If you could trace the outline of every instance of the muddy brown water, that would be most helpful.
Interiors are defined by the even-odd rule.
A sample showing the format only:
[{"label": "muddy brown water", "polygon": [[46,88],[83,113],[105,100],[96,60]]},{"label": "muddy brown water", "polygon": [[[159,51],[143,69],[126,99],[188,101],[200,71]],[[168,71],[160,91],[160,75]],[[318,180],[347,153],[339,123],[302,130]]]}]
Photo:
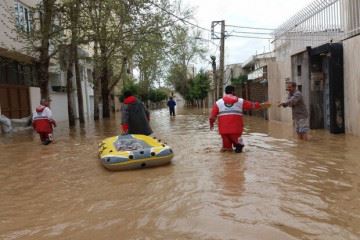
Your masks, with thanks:
[{"label": "muddy brown water", "polygon": [[222,141],[215,131],[209,131],[206,110],[180,109],[176,118],[169,118],[167,109],[153,111],[151,124],[157,136],[173,147],[175,155],[171,165],[156,168],[122,172],[109,172],[102,167],[97,158],[97,144],[104,138],[118,134],[119,118],[88,124],[82,128],[69,131],[64,122],[55,131],[56,143],[48,146],[40,145],[38,137],[31,130],[0,138],[0,239],[8,240],[21,239],[249,239],[293,239],[360,240],[360,139],[349,135],[332,135],[323,130],[312,131],[313,140],[309,142],[298,142],[294,137],[290,125],[270,122],[254,117],[246,117],[245,152],[240,154],[218,152]]}]

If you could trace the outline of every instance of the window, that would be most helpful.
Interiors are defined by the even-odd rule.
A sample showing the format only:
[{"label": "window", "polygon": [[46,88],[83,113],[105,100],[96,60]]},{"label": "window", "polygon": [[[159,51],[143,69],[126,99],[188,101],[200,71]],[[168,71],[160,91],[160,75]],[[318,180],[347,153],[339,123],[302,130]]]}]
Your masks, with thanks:
[{"label": "window", "polygon": [[38,85],[36,76],[37,72],[36,70],[36,66],[32,64],[28,64],[17,62],[16,61],[0,57],[0,84],[18,85],[31,86],[36,86]]},{"label": "window", "polygon": [[297,87],[300,92],[302,92],[302,85],[298,85]]},{"label": "window", "polygon": [[7,84],[7,72],[6,63],[3,63],[3,61],[1,61],[0,66],[0,84]]},{"label": "window", "polygon": [[32,28],[32,15],[30,9],[21,3],[17,1],[15,1],[15,9],[16,23],[17,27],[21,28],[23,31],[30,32]]},{"label": "window", "polygon": [[302,74],[302,66],[301,65],[297,65],[297,76],[299,76],[299,78]]},{"label": "window", "polygon": [[32,67],[31,65],[24,65],[23,69],[24,77],[24,81],[25,85],[29,86],[33,86],[34,84],[33,82]]},{"label": "window", "polygon": [[7,68],[7,83],[10,84],[18,85],[19,83],[18,63],[14,61],[15,62],[9,62]]}]

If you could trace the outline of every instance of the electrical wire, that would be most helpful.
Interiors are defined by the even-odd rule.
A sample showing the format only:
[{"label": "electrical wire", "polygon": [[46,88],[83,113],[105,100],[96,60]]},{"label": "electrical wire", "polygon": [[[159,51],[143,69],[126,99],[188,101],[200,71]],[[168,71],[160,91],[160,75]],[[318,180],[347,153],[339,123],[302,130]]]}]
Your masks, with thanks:
[{"label": "electrical wire", "polygon": [[175,14],[171,12],[170,12],[157,4],[153,2],[150,2],[150,3],[164,12],[176,18],[184,23],[188,24],[195,27],[199,29],[201,29],[205,31],[212,32],[211,30],[206,28],[193,23],[189,21],[184,18],[180,17]]},{"label": "electrical wire", "polygon": [[230,34],[233,33],[247,34],[251,34],[264,35],[271,35],[271,33],[259,32],[252,32],[240,31],[236,31],[232,30]]},{"label": "electrical wire", "polygon": [[313,42],[323,42],[328,40],[326,39],[313,39],[295,38],[282,38],[278,39],[263,37],[249,36],[237,35],[229,34],[231,35],[226,35],[226,37],[236,37],[241,38],[256,39],[273,40],[272,42],[279,41],[296,41]]},{"label": "electrical wire", "polygon": [[[180,17],[164,8],[153,2],[150,2],[151,4],[159,9],[164,12],[170,15],[183,22],[184,24],[188,24],[197,28],[209,32],[213,33],[212,32],[211,30],[193,23],[189,21],[184,18]],[[241,28],[249,29],[264,30],[270,30],[272,31],[276,29],[264,28],[251,27],[243,26],[229,25],[225,25],[225,26]],[[240,37],[244,38],[261,39],[267,39],[269,40],[274,38],[259,37],[251,36],[243,36],[230,34],[225,36],[230,37]],[[260,33],[242,32],[238,32],[236,33],[251,34],[262,34],[266,35],[268,33]]]},{"label": "electrical wire", "polygon": [[[184,23],[203,30],[209,32],[213,33],[212,32],[211,30],[191,22],[182,17],[180,17],[164,8],[153,2],[150,2],[151,4],[159,9],[164,12],[174,17]],[[255,27],[248,26],[230,25],[224,25],[228,27],[247,29],[258,30],[272,31],[276,30],[275,28]],[[245,35],[227,34],[226,37],[236,37],[241,38],[256,39],[273,40],[275,39],[271,37],[267,37],[251,36]],[[235,33],[245,34],[266,35],[271,35],[271,33],[259,32],[255,32],[235,31],[231,31]],[[290,40],[309,41],[317,41],[317,40],[295,39],[290,38],[288,39],[280,39],[283,40]],[[209,41],[214,44],[216,44],[211,41],[206,39],[206,41]],[[322,40],[318,40],[319,41],[324,41]]]},{"label": "electrical wire", "polygon": [[260,30],[264,30],[273,31],[277,29],[273,28],[268,28],[254,27],[246,26],[230,25],[225,25],[225,26],[237,28],[249,29]]},{"label": "electrical wire", "polygon": [[270,40],[274,38],[263,37],[251,36],[240,35],[228,34],[230,35],[226,35],[226,37],[237,37],[242,38],[257,39],[261,39]]},{"label": "electrical wire", "polygon": [[199,37],[194,37],[194,39],[196,39],[208,42],[216,46],[216,47],[220,47],[220,45],[215,43],[216,42],[211,41],[211,40]]}]

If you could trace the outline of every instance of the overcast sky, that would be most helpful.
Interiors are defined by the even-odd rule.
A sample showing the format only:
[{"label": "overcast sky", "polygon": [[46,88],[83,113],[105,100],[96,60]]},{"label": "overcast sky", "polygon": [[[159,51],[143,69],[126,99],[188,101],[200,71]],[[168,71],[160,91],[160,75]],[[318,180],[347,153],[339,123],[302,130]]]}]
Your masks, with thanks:
[{"label": "overcast sky", "polygon": [[[184,6],[189,6],[195,9],[195,19],[191,21],[210,30],[211,22],[216,21],[225,20],[225,25],[236,25],[252,27],[267,28],[276,28],[300,10],[314,0],[183,0]],[[257,53],[262,53],[270,49],[270,40],[240,38],[236,37],[228,37],[225,42],[225,65],[235,63],[243,62],[251,56]],[[230,27],[226,27],[227,34],[246,35],[250,34],[235,33],[231,31],[247,32],[252,30]],[[210,32],[204,32],[203,38],[210,39]],[[219,56],[219,51],[212,50],[211,54],[216,54],[217,60]],[[201,64],[202,68],[209,68],[211,65]],[[263,30],[255,30],[259,33],[270,32]],[[256,34],[256,36],[263,37],[270,37],[266,35]],[[212,40],[216,43],[219,44],[219,40]],[[210,47],[214,44],[208,44]]]}]

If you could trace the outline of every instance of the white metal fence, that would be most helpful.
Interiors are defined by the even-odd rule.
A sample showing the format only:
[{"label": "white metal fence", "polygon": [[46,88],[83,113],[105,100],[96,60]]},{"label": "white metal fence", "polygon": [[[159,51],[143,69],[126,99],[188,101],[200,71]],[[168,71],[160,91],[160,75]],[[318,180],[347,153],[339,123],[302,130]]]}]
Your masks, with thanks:
[{"label": "white metal fence", "polygon": [[277,52],[284,55],[290,54],[297,51],[304,50],[306,46],[318,46],[327,42],[336,42],[356,35],[360,33],[360,0],[316,0],[296,14],[274,31],[274,42],[275,50],[281,50]]}]

